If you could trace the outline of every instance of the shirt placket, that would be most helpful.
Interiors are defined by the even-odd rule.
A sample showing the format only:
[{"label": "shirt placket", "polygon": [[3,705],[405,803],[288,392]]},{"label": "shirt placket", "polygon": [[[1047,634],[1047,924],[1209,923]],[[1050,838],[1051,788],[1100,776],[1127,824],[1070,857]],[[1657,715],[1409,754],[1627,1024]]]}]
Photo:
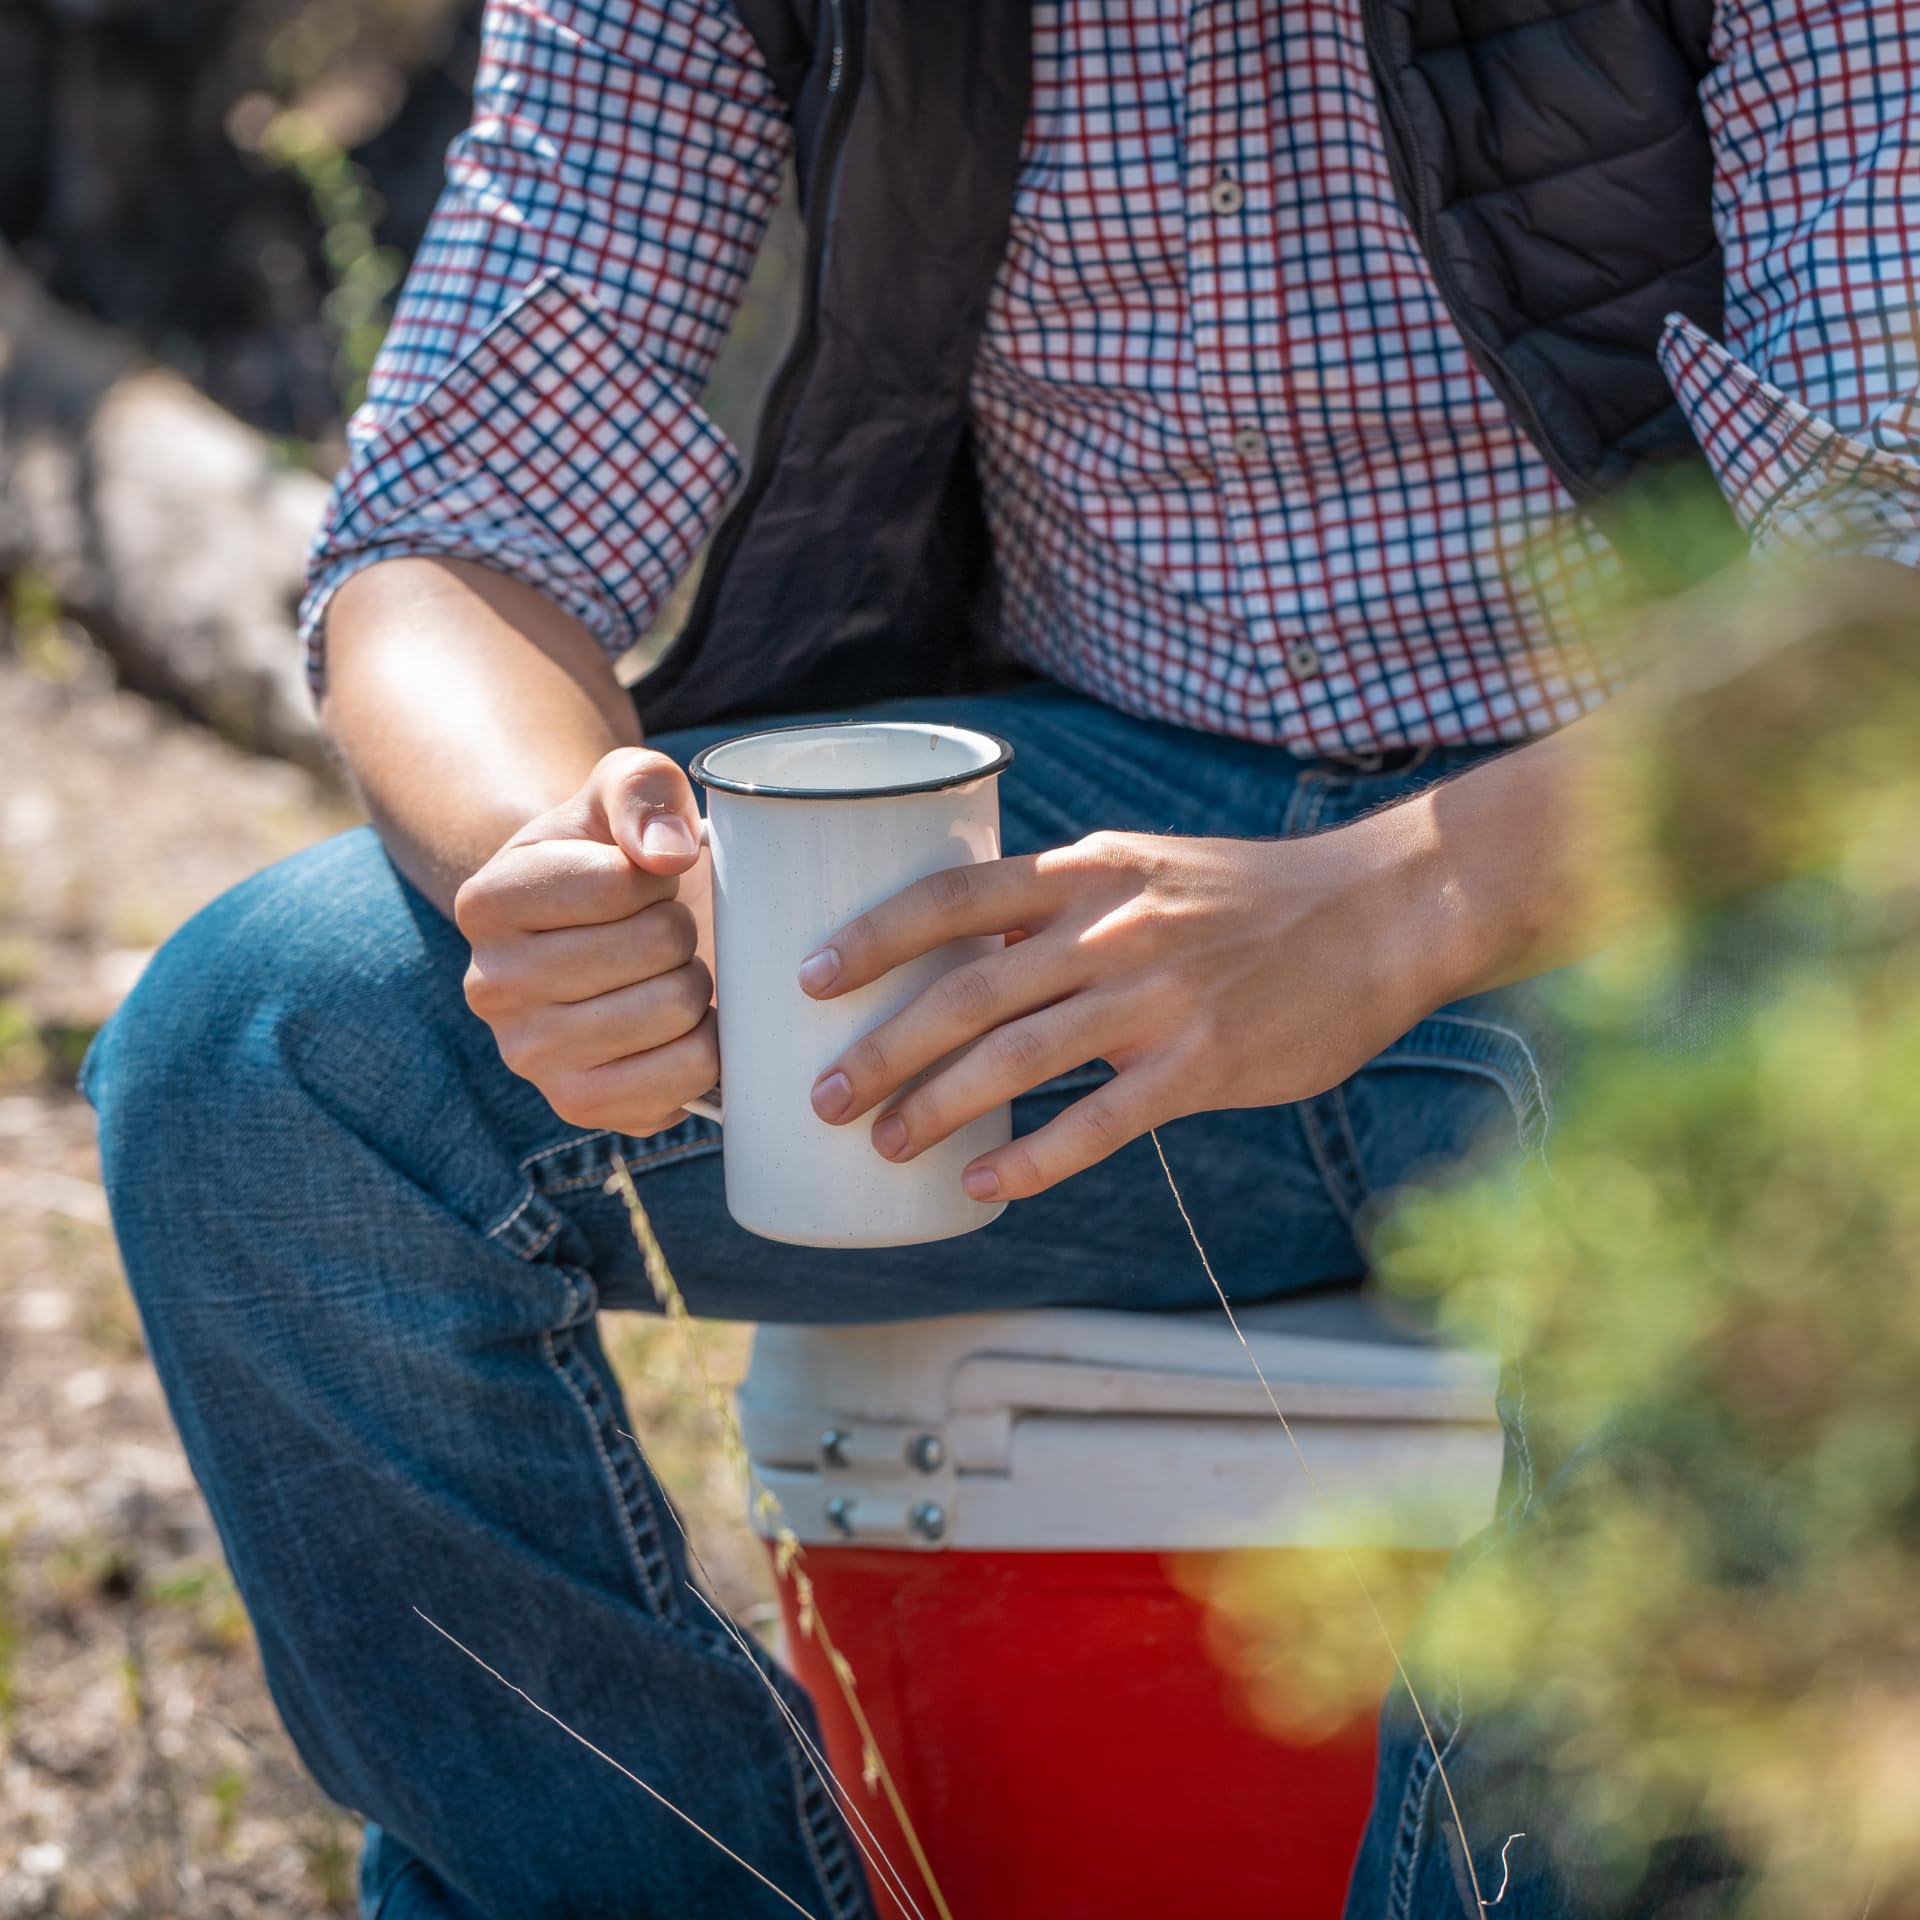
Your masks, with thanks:
[{"label": "shirt placket", "polygon": [[1300,196],[1307,186],[1289,167],[1284,129],[1278,124],[1279,77],[1287,71],[1286,8],[1269,10],[1264,0],[1205,0],[1191,8],[1184,121],[1184,179],[1190,327],[1203,420],[1214,452],[1215,493],[1230,556],[1236,611],[1252,642],[1243,697],[1263,702],[1287,739],[1306,746],[1339,745],[1336,702],[1351,703],[1352,692],[1324,617],[1329,602],[1318,561],[1302,401],[1286,339],[1288,273],[1310,267],[1299,259]]}]

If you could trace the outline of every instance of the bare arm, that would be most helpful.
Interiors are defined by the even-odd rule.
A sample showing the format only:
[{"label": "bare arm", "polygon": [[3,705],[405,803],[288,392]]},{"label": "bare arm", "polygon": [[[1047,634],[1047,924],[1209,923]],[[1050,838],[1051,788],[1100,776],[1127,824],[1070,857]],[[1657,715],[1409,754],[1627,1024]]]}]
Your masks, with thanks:
[{"label": "bare arm", "polygon": [[474,950],[466,994],[513,1068],[538,1085],[564,1119],[644,1134],[713,1082],[715,1071],[693,798],[680,770],[646,749],[606,657],[649,625],[723,513],[739,477],[738,456],[699,403],[778,196],[794,138],[786,107],[753,37],[729,6],[629,0],[617,8],[489,6],[471,123],[449,150],[447,180],[351,429],[352,450],[317,545],[303,621],[325,668],[324,718],[396,863],[460,928]]},{"label": "bare arm", "polygon": [[328,683],[321,713],[396,864],[449,916],[456,892],[522,826],[577,791],[607,752],[641,744],[637,716],[600,649],[585,630],[535,590],[486,569],[458,560],[400,558],[367,568],[340,588],[328,615]]},{"label": "bare arm", "polygon": [[474,950],[464,987],[470,1007],[492,1028],[506,1064],[539,1087],[565,1121],[643,1135],[669,1124],[718,1077],[705,860],[697,846],[697,816],[689,783],[675,763],[642,747],[636,715],[601,651],[583,629],[536,592],[483,568],[445,559],[398,559],[365,569],[342,586],[329,611],[329,682],[323,712],[395,863],[458,925]]}]

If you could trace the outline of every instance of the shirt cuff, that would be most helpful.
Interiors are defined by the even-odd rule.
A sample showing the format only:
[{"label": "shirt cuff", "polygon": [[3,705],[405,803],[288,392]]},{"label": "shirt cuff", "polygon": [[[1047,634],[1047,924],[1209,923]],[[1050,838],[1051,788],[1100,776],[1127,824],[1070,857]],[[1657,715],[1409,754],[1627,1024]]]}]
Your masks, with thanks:
[{"label": "shirt cuff", "polygon": [[619,337],[606,313],[565,276],[544,275],[465,349],[421,398],[388,420],[364,420],[313,549],[300,622],[313,690],[322,688],[325,615],[333,595],[350,576],[381,559],[426,556],[472,560],[527,582],[579,620],[612,658],[642,636],[719,516],[739,479],[739,459],[722,432],[647,359]]},{"label": "shirt cuff", "polygon": [[1765,380],[1677,312],[1668,316],[1658,351],[1662,367],[1719,484],[1756,551],[1789,550],[1878,556],[1920,567],[1920,420],[1913,397],[1903,396],[1876,415],[1860,439],[1844,433]]}]

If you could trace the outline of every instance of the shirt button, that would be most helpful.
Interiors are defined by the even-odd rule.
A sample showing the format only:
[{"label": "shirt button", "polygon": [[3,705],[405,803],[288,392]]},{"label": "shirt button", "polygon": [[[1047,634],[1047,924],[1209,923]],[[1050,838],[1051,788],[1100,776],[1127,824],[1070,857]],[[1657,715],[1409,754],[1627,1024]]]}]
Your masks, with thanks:
[{"label": "shirt button", "polygon": [[1235,455],[1244,460],[1257,460],[1266,453],[1268,443],[1265,435],[1253,426],[1241,427],[1234,433],[1231,444]]},{"label": "shirt button", "polygon": [[1209,206],[1216,215],[1229,216],[1239,213],[1244,204],[1244,191],[1238,182],[1223,174],[1209,186],[1207,197]]},{"label": "shirt button", "polygon": [[1295,677],[1304,679],[1316,677],[1321,671],[1321,656],[1314,646],[1306,642],[1296,642],[1288,647],[1285,656],[1287,666]]}]

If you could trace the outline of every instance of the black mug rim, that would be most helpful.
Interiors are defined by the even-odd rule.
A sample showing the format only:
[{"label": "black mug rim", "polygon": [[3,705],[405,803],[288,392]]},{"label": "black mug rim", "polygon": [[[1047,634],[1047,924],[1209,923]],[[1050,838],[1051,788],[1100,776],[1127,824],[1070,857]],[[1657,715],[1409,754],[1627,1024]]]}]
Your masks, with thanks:
[{"label": "black mug rim", "polygon": [[[689,775],[705,789],[746,797],[808,801],[882,799],[948,791],[972,785],[1003,773],[1015,757],[1013,746],[1003,738],[987,730],[960,723],[856,717],[838,720],[796,722],[734,735],[699,750],[689,764]],[[874,726],[895,726],[964,734],[993,745],[994,757],[986,765],[915,781],[876,786],[833,788],[779,786],[735,779],[710,771],[710,757],[743,743],[791,732],[815,733]]]}]

